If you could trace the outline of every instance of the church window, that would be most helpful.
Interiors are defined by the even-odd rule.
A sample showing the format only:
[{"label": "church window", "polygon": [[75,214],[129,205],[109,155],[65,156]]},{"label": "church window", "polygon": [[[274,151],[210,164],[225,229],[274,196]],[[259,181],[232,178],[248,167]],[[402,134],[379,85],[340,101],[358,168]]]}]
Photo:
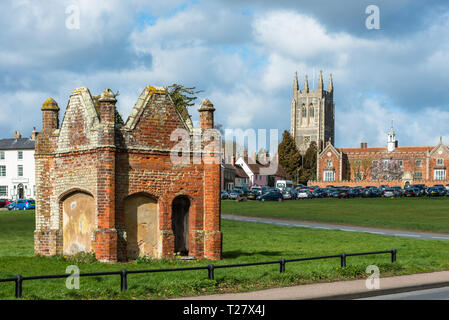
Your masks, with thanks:
[{"label": "church window", "polygon": [[314,108],[312,104],[309,106],[309,115],[310,117],[314,117]]},{"label": "church window", "polygon": [[307,111],[305,105],[303,105],[302,108],[302,117],[306,117],[307,115]]},{"label": "church window", "polygon": [[422,160],[416,160],[415,163],[416,167],[422,167]]},{"label": "church window", "polygon": [[332,167],[332,163],[333,165],[332,160],[328,160],[330,159],[326,160],[326,163],[327,167]]},{"label": "church window", "polygon": [[444,163],[444,159],[440,158],[438,158],[437,161],[437,165],[443,165]]}]

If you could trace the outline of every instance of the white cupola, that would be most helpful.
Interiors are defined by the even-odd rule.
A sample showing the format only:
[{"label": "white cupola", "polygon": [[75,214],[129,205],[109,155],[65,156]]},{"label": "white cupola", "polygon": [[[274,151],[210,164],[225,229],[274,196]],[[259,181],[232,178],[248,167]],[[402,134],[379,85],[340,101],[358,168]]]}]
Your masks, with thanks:
[{"label": "white cupola", "polygon": [[395,132],[393,126],[393,119],[392,121],[392,125],[389,132],[388,131],[388,135],[387,148],[388,152],[391,152],[395,150],[396,145]]}]

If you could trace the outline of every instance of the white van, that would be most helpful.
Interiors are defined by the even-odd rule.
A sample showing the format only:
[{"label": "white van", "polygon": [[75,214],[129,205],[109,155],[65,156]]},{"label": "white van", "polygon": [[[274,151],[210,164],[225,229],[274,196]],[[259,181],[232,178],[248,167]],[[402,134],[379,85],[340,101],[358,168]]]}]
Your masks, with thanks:
[{"label": "white van", "polygon": [[293,188],[293,182],[289,180],[277,180],[276,183],[275,187],[279,189],[282,193],[286,188]]}]

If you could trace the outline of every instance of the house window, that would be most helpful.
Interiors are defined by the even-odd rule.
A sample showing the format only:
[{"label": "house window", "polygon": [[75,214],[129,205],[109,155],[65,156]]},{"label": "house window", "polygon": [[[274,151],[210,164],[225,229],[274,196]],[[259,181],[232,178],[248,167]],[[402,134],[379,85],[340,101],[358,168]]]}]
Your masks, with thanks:
[{"label": "house window", "polygon": [[373,160],[372,164],[373,162],[373,166],[377,166],[378,165],[378,161],[377,160]]},{"label": "house window", "polygon": [[1,165],[0,168],[0,176],[6,176],[6,167],[5,165]]},{"label": "house window", "polygon": [[415,163],[416,167],[422,167],[422,160],[416,160]]},{"label": "house window", "polygon": [[414,172],[414,180],[422,180],[422,172]]},{"label": "house window", "polygon": [[0,160],[4,160],[5,158],[5,152],[4,151],[0,151]]},{"label": "house window", "polygon": [[403,167],[403,160],[399,160],[398,162],[400,167]]},{"label": "house window", "polygon": [[8,186],[0,186],[0,197],[8,197]]},{"label": "house window", "polygon": [[18,174],[17,172],[18,176],[19,177],[23,177],[23,165],[18,165]]},{"label": "house window", "polygon": [[326,160],[326,163],[327,167],[332,167],[333,163],[332,164],[332,160],[328,160],[330,159]]},{"label": "house window", "polygon": [[36,196],[36,187],[37,186],[33,185],[33,196]]},{"label": "house window", "polygon": [[437,165],[443,165],[444,163],[444,159],[440,158],[438,158],[437,161]]},{"label": "house window", "polygon": [[335,175],[334,171],[324,171],[324,181],[335,181]]},{"label": "house window", "polygon": [[23,160],[23,151],[18,151],[18,160]]},{"label": "house window", "polygon": [[434,170],[434,180],[445,180],[446,176],[446,170],[444,169],[436,169],[438,170]]}]

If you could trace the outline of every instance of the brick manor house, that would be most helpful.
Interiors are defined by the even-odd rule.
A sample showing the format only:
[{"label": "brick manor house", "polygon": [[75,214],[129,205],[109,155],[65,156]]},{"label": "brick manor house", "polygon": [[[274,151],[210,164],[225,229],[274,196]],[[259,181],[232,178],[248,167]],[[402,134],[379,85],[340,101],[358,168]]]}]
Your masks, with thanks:
[{"label": "brick manor house", "polygon": [[324,88],[322,72],[320,72],[317,91],[310,90],[306,74],[303,90],[299,89],[297,73],[295,73],[293,85],[293,96],[291,106],[291,132],[301,153],[305,152],[312,141],[316,142],[318,147],[317,162],[317,181],[309,181],[307,185],[364,186],[370,185],[377,186],[384,184],[403,186],[407,183],[432,185],[449,183],[449,178],[446,168],[449,164],[449,147],[443,143],[441,137],[438,144],[433,146],[399,146],[393,125],[387,135],[386,145],[379,147],[368,147],[366,142],[362,142],[359,148],[337,148],[333,145],[335,125],[335,104],[333,98],[334,89],[332,75],[330,75],[327,92]]},{"label": "brick manor house", "polygon": [[165,88],[147,86],[138,99],[127,121],[123,122],[115,107],[116,97],[109,88],[99,96],[92,96],[86,87],[78,88],[72,92],[61,124],[59,124],[59,107],[53,99],[48,99],[42,106],[43,127],[36,140],[35,150],[36,166],[36,211],[35,252],[44,255],[66,254],[71,255],[81,252],[93,252],[99,261],[123,261],[141,256],[170,257],[177,251],[186,256],[209,259],[221,259],[222,245],[222,234],[220,228],[220,161],[212,161],[220,154],[216,150],[194,151],[191,143],[183,151],[190,160],[200,152],[200,161],[177,164],[171,160],[171,151],[178,142],[170,138],[175,129],[183,129],[191,139],[201,137],[202,133],[214,127],[214,106],[206,98],[199,107],[201,128],[194,128],[186,108],[176,108]]}]

